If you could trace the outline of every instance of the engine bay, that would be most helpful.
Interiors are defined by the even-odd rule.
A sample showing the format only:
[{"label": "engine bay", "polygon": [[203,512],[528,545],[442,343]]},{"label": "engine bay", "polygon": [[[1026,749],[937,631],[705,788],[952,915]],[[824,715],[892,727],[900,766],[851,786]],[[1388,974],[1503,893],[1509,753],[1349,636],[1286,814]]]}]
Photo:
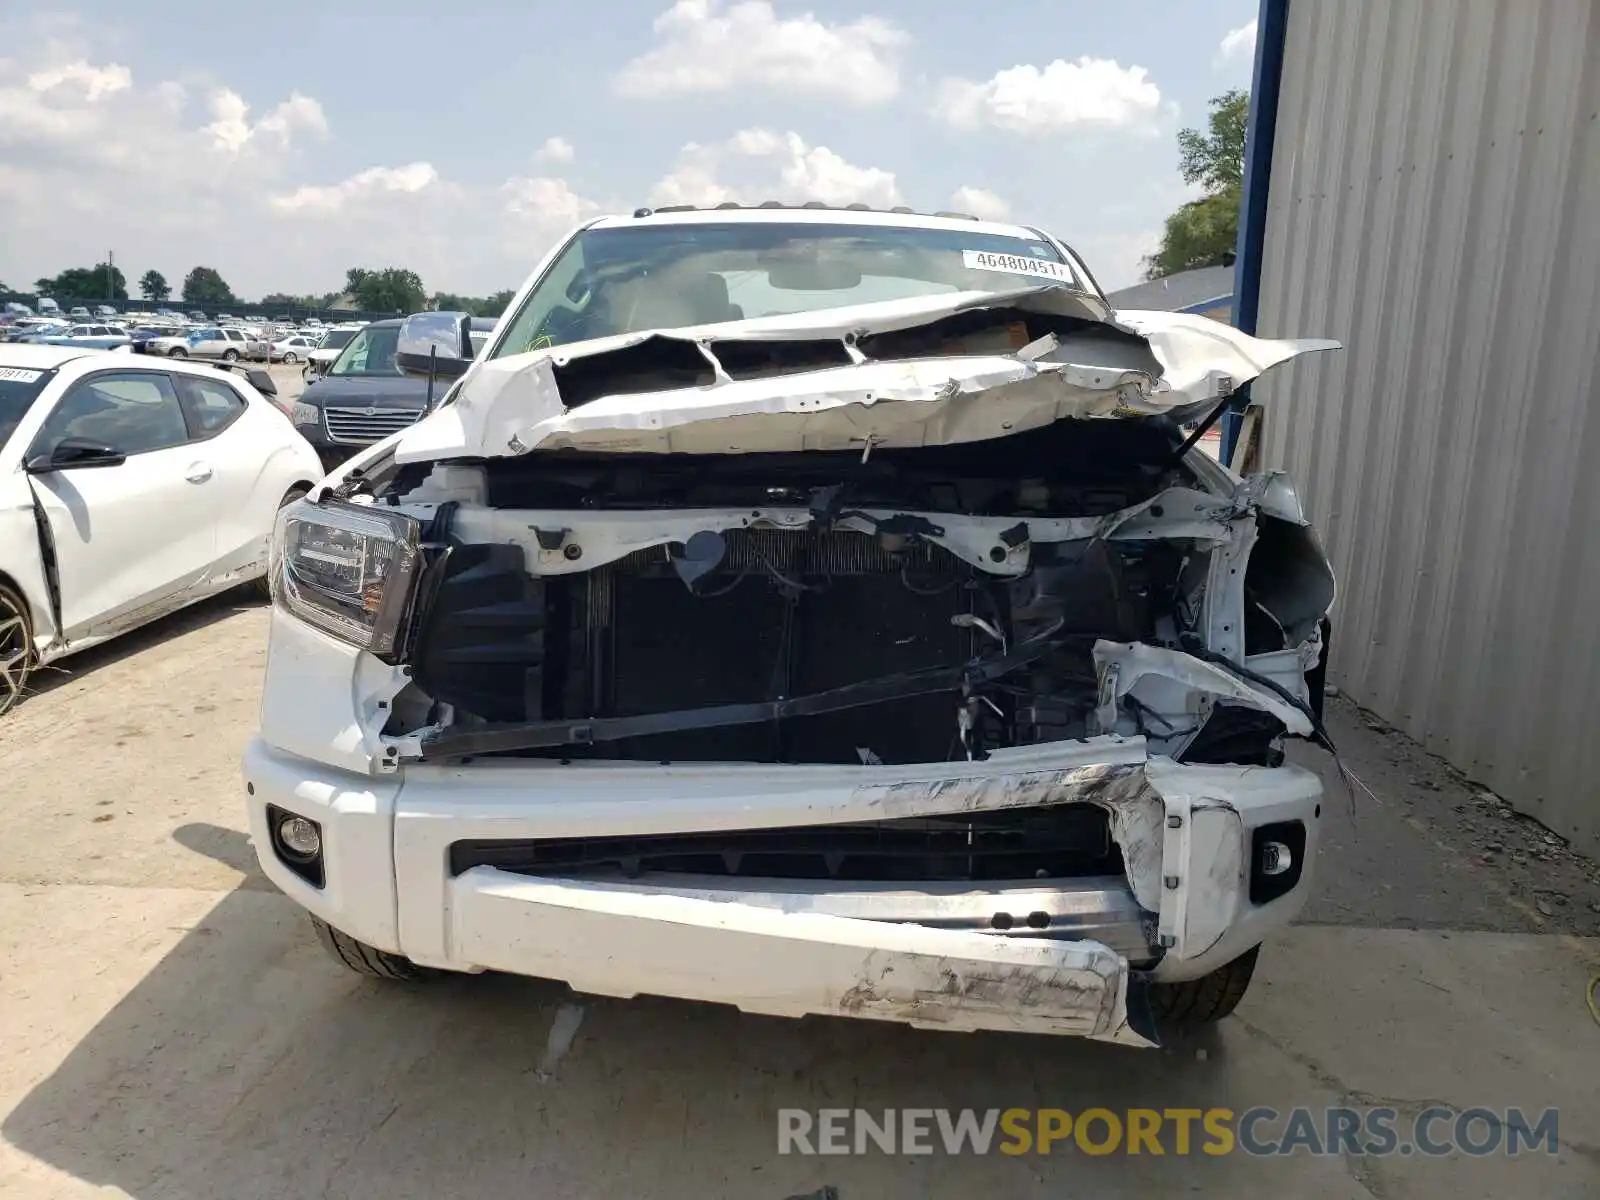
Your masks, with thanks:
[{"label": "engine bay", "polygon": [[[424,725],[426,757],[507,754],[573,760],[873,765],[982,759],[999,749],[1115,733],[1144,735],[1161,751],[1190,760],[1274,764],[1308,697],[1304,675],[1320,658],[1317,623],[1331,598],[1331,578],[1308,530],[1244,495],[1219,495],[1186,464],[1179,430],[1159,417],[1132,421],[1067,421],[988,442],[878,452],[680,456],[554,453],[409,471],[388,492],[396,503],[431,505],[423,579],[408,646],[413,682],[395,706],[390,733]],[[1224,683],[1182,677],[1193,666]]]}]

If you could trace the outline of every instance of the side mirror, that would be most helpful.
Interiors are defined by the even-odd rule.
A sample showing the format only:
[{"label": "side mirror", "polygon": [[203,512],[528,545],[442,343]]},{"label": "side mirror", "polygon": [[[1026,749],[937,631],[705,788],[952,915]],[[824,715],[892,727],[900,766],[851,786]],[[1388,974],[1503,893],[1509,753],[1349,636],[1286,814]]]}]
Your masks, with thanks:
[{"label": "side mirror", "polygon": [[36,474],[67,470],[118,466],[125,462],[126,455],[107,445],[88,438],[68,437],[59,441],[49,453],[35,456],[24,463],[25,472]]},{"label": "side mirror", "polygon": [[454,378],[465,373],[474,356],[470,340],[472,317],[465,312],[429,312],[411,315],[402,322],[397,340],[396,365],[405,374]]},{"label": "side mirror", "polygon": [[246,378],[257,391],[268,397],[277,397],[278,391],[275,382],[266,370],[251,368],[244,372]]}]

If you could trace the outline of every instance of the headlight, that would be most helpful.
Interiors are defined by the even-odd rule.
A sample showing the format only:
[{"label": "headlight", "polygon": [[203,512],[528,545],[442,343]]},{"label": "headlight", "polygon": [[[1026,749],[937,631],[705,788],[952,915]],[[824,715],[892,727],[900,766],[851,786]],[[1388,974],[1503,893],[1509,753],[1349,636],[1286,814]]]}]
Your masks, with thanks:
[{"label": "headlight", "polygon": [[294,615],[342,640],[381,657],[393,652],[401,633],[421,561],[418,545],[420,524],[403,514],[337,502],[310,503],[302,500],[285,508],[279,515],[272,544],[271,569],[274,599]]},{"label": "headlight", "polygon": [[313,426],[321,424],[321,410],[313,405],[297,401],[292,406],[292,420],[295,425],[309,425]]}]

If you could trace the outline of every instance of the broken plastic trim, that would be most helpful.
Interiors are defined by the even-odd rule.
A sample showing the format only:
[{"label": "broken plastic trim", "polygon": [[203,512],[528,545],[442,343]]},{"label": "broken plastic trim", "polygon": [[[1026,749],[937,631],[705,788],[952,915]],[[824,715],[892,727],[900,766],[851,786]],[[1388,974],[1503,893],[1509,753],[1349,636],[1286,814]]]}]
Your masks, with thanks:
[{"label": "broken plastic trim", "polygon": [[611,742],[628,738],[763,723],[785,719],[819,715],[923,695],[967,689],[976,684],[989,683],[1048,654],[1070,639],[1054,636],[1061,628],[1059,621],[1047,631],[1006,654],[961,665],[901,673],[802,696],[754,703],[713,706],[626,717],[544,721],[433,734],[423,738],[419,746],[423,760]]}]

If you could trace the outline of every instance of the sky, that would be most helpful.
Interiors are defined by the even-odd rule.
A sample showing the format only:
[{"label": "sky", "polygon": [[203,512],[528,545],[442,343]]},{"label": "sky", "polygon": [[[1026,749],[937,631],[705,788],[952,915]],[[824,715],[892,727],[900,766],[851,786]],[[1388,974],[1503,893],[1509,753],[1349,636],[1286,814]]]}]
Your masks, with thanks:
[{"label": "sky", "polygon": [[480,295],[518,286],[547,250],[583,220],[648,204],[809,199],[962,211],[1044,227],[1076,248],[1108,290],[1134,282],[1167,214],[1199,193],[1177,174],[1177,129],[1204,124],[1210,97],[1250,83],[1257,0],[990,0],[628,0],[437,3],[280,0],[269,6],[62,3],[0,17],[0,282],[15,287],[114,255],[130,282],[155,267],[176,287],[192,265],[214,266],[241,297],[334,291],[350,266],[412,268],[433,291]]}]

